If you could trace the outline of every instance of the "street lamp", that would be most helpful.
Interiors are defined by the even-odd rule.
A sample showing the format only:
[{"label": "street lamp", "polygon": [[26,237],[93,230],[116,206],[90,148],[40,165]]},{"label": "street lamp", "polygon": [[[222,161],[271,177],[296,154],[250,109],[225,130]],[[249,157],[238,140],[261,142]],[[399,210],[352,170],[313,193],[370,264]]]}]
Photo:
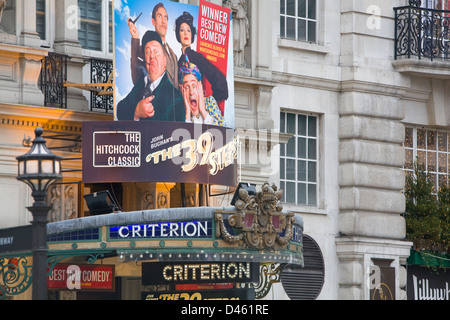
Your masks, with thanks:
[{"label": "street lamp", "polygon": [[46,204],[47,192],[50,186],[54,181],[62,179],[60,162],[61,163],[62,157],[56,155],[47,149],[45,139],[41,137],[44,131],[42,128],[38,127],[35,131],[36,138],[33,140],[33,144],[29,152],[16,158],[18,161],[18,174],[17,179],[24,182],[31,187],[34,200],[33,206],[27,208],[33,215],[32,227],[33,233],[33,271],[32,275],[33,279],[33,283],[32,300],[47,300],[47,294],[47,216],[51,207]]}]

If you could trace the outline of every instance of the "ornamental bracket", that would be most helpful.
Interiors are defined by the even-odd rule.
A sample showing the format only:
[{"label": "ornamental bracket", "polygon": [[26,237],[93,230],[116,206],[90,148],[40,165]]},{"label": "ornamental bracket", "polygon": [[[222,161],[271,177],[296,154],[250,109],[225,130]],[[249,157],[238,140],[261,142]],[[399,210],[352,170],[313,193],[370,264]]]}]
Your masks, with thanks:
[{"label": "ornamental bracket", "polygon": [[216,211],[215,217],[218,224],[216,237],[222,237],[227,242],[232,244],[242,242],[245,247],[259,250],[266,249],[286,249],[293,235],[293,224],[295,220],[294,213],[283,213],[280,201],[283,195],[283,191],[278,189],[276,185],[271,186],[266,182],[256,195],[250,195],[246,189],[239,189],[239,195],[240,199],[236,201],[235,206],[236,210],[232,211]]}]

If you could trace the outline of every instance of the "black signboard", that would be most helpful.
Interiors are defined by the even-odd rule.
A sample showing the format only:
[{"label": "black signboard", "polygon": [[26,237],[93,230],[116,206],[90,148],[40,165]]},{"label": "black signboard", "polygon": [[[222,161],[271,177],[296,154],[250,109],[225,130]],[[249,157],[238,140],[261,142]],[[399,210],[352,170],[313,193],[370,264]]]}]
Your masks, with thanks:
[{"label": "black signboard", "polygon": [[236,163],[238,148],[238,140],[234,134],[234,130],[223,127],[173,122],[117,121],[104,121],[100,122],[83,122],[83,183],[143,182],[176,182],[195,183],[233,186],[237,185],[237,168]]},{"label": "black signboard", "polygon": [[181,262],[177,263],[163,262],[142,263],[142,285],[176,284],[209,283],[250,283],[259,282],[259,264],[247,262]]},{"label": "black signboard", "polygon": [[224,290],[209,290],[187,291],[177,291],[141,292],[142,300],[164,300],[168,301],[185,300],[255,300],[255,289],[226,289]]},{"label": "black signboard", "polygon": [[373,263],[374,261],[374,266],[371,266],[370,285],[370,300],[396,300],[395,281],[395,268],[390,266],[393,260],[387,259],[380,259],[372,258]]},{"label": "black signboard", "polygon": [[23,226],[12,228],[4,229],[0,229],[0,253],[3,254],[17,253],[32,250],[32,225],[28,226]]},{"label": "black signboard", "polygon": [[408,266],[407,273],[407,300],[450,300],[450,271],[448,268],[444,269],[440,268],[434,269],[422,266]]}]

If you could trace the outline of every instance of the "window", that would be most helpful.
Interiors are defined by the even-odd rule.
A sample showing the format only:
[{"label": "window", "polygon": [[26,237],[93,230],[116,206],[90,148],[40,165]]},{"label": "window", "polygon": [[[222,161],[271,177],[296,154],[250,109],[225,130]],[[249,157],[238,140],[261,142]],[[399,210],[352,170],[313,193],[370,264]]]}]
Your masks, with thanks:
[{"label": "window", "polygon": [[423,27],[422,27],[424,38],[422,46],[424,50],[424,55],[428,57],[440,57],[444,59],[449,59],[449,50],[450,32],[449,28],[450,20],[450,14],[448,10],[450,10],[450,0],[426,0],[422,2],[422,6],[427,10],[423,10],[421,14],[422,23]]},{"label": "window", "polygon": [[289,133],[294,135],[286,145],[281,145],[280,150],[280,186],[284,193],[282,201],[289,203],[311,205],[317,205],[318,181],[318,119],[316,116],[281,112],[280,117],[280,132],[285,133]]},{"label": "window", "polygon": [[92,50],[101,51],[102,47],[101,38],[102,33],[101,24],[101,2],[97,0],[78,0],[78,2],[80,13],[80,27],[78,31],[78,37],[81,44],[83,48]]},{"label": "window", "polygon": [[42,40],[46,40],[46,11],[45,13],[46,7],[45,9],[46,0],[36,0],[36,31],[39,35]]},{"label": "window", "polygon": [[450,171],[450,131],[446,131],[422,128],[410,127],[406,127],[404,147],[405,149],[405,157],[406,159],[404,169],[410,175],[413,171],[415,161],[424,166],[429,174],[434,186],[434,191],[437,192],[441,186],[448,183]]},{"label": "window", "polygon": [[78,3],[80,19],[78,34],[78,39],[83,49],[108,53],[112,53],[113,48],[112,1],[110,0],[78,0]]},{"label": "window", "polygon": [[423,7],[430,9],[445,10],[450,10],[450,0],[425,0],[423,3]]},{"label": "window", "polygon": [[317,42],[317,0],[280,0],[280,37],[300,41]]}]

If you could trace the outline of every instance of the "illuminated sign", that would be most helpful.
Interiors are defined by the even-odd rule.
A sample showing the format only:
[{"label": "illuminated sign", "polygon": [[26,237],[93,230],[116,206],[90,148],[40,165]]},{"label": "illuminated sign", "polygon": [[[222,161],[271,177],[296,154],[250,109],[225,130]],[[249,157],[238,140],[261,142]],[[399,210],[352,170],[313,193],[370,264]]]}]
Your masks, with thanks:
[{"label": "illuminated sign", "polygon": [[151,124],[143,121],[103,121],[99,122],[83,122],[83,183],[141,182],[175,182],[196,183],[233,186],[237,185],[237,167],[236,163],[239,147],[239,141],[232,129],[215,126],[168,122],[155,122]]},{"label": "illuminated sign", "polygon": [[115,291],[115,265],[73,265],[59,264],[55,265],[51,273],[48,277],[47,285],[48,289],[61,290],[71,290],[94,291]]},{"label": "illuminated sign", "polygon": [[163,222],[146,224],[115,226],[109,228],[109,239],[120,240],[126,239],[141,240],[155,238],[212,238],[212,221],[179,221],[177,222]]},{"label": "illuminated sign", "polygon": [[251,283],[259,281],[259,264],[247,262],[215,262],[193,263],[189,262],[183,263],[172,263],[157,262],[153,263],[142,263],[142,284],[146,285],[169,284],[173,283],[177,284],[186,283]]},{"label": "illuminated sign", "polygon": [[164,300],[168,301],[185,300],[255,300],[255,289],[228,289],[226,290],[209,290],[187,291],[156,292],[142,292],[142,300]]}]

